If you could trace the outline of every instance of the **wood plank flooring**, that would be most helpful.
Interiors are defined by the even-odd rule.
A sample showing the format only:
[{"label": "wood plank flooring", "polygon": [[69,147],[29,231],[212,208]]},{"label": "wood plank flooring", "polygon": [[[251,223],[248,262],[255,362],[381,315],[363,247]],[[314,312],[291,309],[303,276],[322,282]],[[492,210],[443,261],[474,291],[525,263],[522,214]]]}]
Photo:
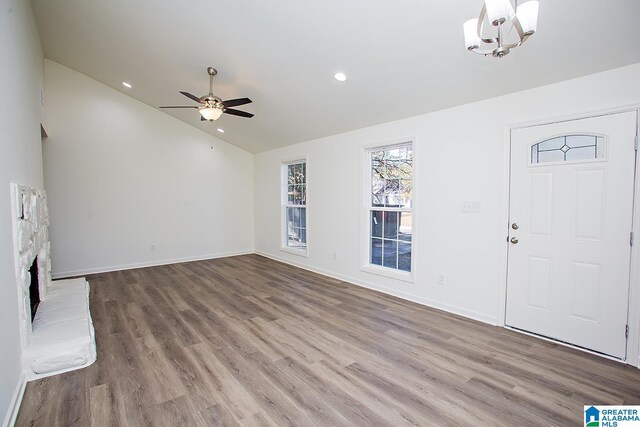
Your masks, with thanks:
[{"label": "wood plank flooring", "polygon": [[581,425],[584,404],[640,404],[640,370],[500,328],[494,327],[358,287],[254,255],[241,256],[88,276],[91,287],[91,308],[97,335],[98,361],[88,368],[28,383],[16,425],[21,426],[152,426],[372,425],[470,425],[515,426],[538,425]]}]

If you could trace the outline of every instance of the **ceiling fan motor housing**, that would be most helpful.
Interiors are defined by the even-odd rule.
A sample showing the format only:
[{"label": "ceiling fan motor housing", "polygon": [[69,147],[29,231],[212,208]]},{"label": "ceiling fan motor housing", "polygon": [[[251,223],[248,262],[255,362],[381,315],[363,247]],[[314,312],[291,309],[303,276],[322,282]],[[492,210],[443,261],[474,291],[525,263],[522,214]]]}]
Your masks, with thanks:
[{"label": "ceiling fan motor housing", "polygon": [[214,95],[209,94],[201,98],[200,97],[200,102],[205,105],[209,107],[224,109],[224,104],[222,99]]}]

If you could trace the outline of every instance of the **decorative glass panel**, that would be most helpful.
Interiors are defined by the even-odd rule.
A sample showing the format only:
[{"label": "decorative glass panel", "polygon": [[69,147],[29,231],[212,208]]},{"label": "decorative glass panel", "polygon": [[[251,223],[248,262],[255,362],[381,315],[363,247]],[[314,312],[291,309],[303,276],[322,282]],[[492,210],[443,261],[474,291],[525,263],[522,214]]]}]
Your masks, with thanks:
[{"label": "decorative glass panel", "polygon": [[568,135],[557,137],[542,141],[531,146],[531,164],[535,164],[570,161],[591,160],[602,158],[604,157],[604,137],[595,135]]}]

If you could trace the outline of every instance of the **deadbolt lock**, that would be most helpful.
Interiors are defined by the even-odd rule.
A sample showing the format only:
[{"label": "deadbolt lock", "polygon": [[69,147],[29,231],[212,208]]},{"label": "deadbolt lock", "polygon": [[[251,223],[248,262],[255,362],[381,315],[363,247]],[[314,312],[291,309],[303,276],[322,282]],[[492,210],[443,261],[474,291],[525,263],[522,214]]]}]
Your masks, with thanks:
[{"label": "deadbolt lock", "polygon": [[518,224],[514,222],[513,224],[512,222],[511,228],[515,230],[518,230],[519,228]]}]

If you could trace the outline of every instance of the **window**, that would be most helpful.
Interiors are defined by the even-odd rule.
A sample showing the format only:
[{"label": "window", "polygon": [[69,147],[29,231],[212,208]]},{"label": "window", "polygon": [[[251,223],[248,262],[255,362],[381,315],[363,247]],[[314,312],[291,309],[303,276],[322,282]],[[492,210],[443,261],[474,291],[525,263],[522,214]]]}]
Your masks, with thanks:
[{"label": "window", "polygon": [[306,200],[306,160],[299,160],[283,164],[283,215],[284,227],[283,246],[287,248],[291,248],[304,253],[307,247]]},{"label": "window", "polygon": [[412,268],[413,196],[413,149],[411,144],[402,144],[388,147],[376,148],[369,151],[368,212],[369,234],[368,232],[369,265],[378,266],[405,272],[411,272]]},{"label": "window", "polygon": [[595,135],[565,135],[542,141],[531,146],[531,164],[535,164],[557,162],[593,160],[604,158],[604,137]]}]

